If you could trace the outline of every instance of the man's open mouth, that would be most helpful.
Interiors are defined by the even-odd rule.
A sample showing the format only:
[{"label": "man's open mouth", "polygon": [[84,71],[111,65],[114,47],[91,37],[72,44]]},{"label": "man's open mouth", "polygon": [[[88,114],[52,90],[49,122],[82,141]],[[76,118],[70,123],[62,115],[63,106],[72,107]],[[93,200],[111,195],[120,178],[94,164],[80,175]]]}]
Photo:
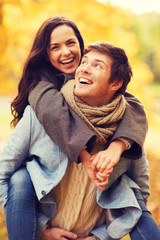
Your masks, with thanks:
[{"label": "man's open mouth", "polygon": [[82,78],[82,76],[79,80],[80,83],[83,84],[92,84],[93,83],[90,79],[86,78]]}]

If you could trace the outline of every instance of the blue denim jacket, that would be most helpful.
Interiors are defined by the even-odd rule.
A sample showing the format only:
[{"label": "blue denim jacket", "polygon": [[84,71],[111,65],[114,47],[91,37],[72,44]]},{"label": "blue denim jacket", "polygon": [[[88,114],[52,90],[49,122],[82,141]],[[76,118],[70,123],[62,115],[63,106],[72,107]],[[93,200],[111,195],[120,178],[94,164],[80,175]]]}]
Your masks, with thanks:
[{"label": "blue denim jacket", "polygon": [[[38,219],[39,227],[39,232],[40,234],[46,224],[52,217],[53,219],[56,209],[54,200],[50,195],[50,191],[60,182],[64,175],[68,164],[68,158],[50,138],[46,133],[43,127],[38,120],[34,112],[30,106],[27,106],[25,110],[23,118],[19,122],[12,133],[0,154],[0,206],[5,213],[5,208],[7,201],[8,183],[11,176],[21,165],[26,164],[27,169],[29,172],[38,198],[40,202],[40,206],[41,212]],[[105,224],[99,228],[92,231],[92,233],[101,239],[108,240],[112,237],[119,238],[125,235],[131,230],[138,220],[141,214],[141,211],[132,189],[137,189],[140,187],[144,198],[146,199],[149,195],[148,172],[148,164],[144,153],[143,156],[138,160],[122,159],[115,167],[113,172],[110,177],[106,190],[102,192],[100,189],[97,189],[97,201],[104,209],[124,208],[128,210],[121,217],[117,218],[106,227]],[[124,175],[119,181],[118,187],[110,191],[112,183],[114,183],[126,171],[132,179],[136,178],[134,183],[128,176]],[[125,229],[122,229],[119,224],[123,222],[124,218],[126,223]],[[25,162],[29,155],[30,157],[29,161]],[[115,232],[115,227],[118,223],[118,227]],[[134,208],[134,211],[129,211]],[[128,216],[131,216],[129,221]],[[125,217],[127,217],[127,222],[125,218]]]}]

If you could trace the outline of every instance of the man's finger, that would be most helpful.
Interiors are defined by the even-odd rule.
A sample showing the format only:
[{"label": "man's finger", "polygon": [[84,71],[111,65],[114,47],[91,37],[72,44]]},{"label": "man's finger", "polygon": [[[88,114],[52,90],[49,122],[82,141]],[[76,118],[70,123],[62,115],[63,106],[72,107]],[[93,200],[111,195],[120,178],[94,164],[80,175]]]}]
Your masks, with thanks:
[{"label": "man's finger", "polygon": [[65,237],[73,239],[76,239],[77,238],[77,234],[72,233],[74,232],[67,231],[63,229],[61,229],[61,234]]}]

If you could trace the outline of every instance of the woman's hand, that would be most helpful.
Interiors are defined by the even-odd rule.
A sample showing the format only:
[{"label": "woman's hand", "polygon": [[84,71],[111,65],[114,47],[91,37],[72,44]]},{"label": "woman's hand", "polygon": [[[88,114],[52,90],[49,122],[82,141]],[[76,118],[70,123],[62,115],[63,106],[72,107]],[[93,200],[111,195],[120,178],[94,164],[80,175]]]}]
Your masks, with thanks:
[{"label": "woman's hand", "polygon": [[40,240],[61,240],[76,239],[77,237],[77,235],[73,233],[60,228],[52,227],[54,228],[46,228],[42,233]]},{"label": "woman's hand", "polygon": [[96,168],[98,172],[105,173],[106,175],[110,174],[113,170],[113,167],[119,162],[121,155],[126,148],[126,146],[124,142],[118,139],[112,142],[111,143],[106,150],[100,151],[96,154],[91,156],[90,160],[95,168]]}]

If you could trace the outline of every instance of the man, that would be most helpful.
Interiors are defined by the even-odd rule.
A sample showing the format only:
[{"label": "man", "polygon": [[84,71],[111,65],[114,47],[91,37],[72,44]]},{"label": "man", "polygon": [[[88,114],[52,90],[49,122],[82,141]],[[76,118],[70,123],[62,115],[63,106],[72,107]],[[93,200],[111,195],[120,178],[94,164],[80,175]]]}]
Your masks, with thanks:
[{"label": "man", "polygon": [[[142,191],[141,199],[147,199],[149,194],[148,187],[148,172],[145,155],[137,161],[133,161],[123,158],[115,167],[109,178],[109,182],[105,191],[101,191],[91,182],[82,165],[72,163],[62,151],[50,139],[39,122],[30,106],[28,106],[25,111],[23,117],[16,127],[4,150],[1,154],[1,166],[0,170],[1,178],[1,197],[6,200],[7,192],[7,182],[9,177],[14,171],[19,166],[23,163],[27,156],[31,157],[25,164],[30,175],[38,198],[40,202],[40,207],[38,219],[40,228],[38,232],[40,234],[44,227],[50,223],[51,227],[43,231],[41,239],[52,239],[81,238],[95,239],[97,237],[103,239],[109,239],[117,234],[123,235],[130,231],[140,216],[141,210],[137,204],[132,188],[136,189],[138,186],[130,179],[126,176],[118,178],[125,172],[128,171],[128,175],[137,182]],[[117,67],[121,65],[115,66],[115,59],[125,55],[126,62],[122,57],[122,66],[126,66],[127,57],[122,50],[108,43],[97,43],[84,55],[82,63],[77,71],[75,91],[76,96],[73,95],[74,85],[74,80],[71,89],[70,81],[62,91],[68,102],[75,110],[89,125],[96,132],[97,138],[95,143],[86,146],[88,151],[93,154],[100,150],[106,149],[107,142],[113,134],[126,108],[125,102],[122,95],[117,92],[123,93],[131,76],[130,71],[126,73],[125,79],[128,79],[125,86],[124,76],[120,77],[124,74],[124,68],[120,67],[122,75],[117,75]],[[121,216],[126,216],[125,212],[121,211],[122,206],[118,205],[127,200],[135,205],[130,208],[135,210],[133,216],[135,221],[131,223],[127,221],[123,230],[119,227],[117,232],[115,226],[115,215],[112,216],[112,222],[109,222],[108,214],[113,213],[112,209],[119,206],[120,212],[117,219],[121,220]],[[104,48],[117,53],[115,58],[104,51]],[[84,148],[83,154],[89,159],[90,155]],[[128,185],[122,188],[121,183],[127,183]],[[106,119],[102,114],[108,112]],[[100,50],[95,50],[95,46],[99,46]],[[121,197],[123,201],[115,202]],[[105,169],[102,163],[99,168]],[[98,81],[100,82],[102,88],[99,88]],[[89,231],[94,235],[88,236]],[[123,191],[127,191],[127,198]],[[132,194],[130,199],[128,190]],[[98,124],[94,120],[98,118]],[[95,107],[96,113],[92,112]],[[134,196],[135,204],[132,202]],[[90,97],[86,96],[90,93]],[[109,122],[109,126],[105,124]],[[118,111],[114,112],[115,108]],[[8,162],[10,167],[8,169]],[[126,207],[126,214],[128,212]]]},{"label": "man", "polygon": [[[124,50],[106,42],[100,42],[89,45],[76,72],[75,84],[73,80],[69,82],[62,88],[62,92],[67,102],[97,134],[97,140],[94,146],[86,146],[87,150],[91,151],[91,155],[101,150],[93,160],[95,167],[99,169],[103,172],[110,162],[113,167],[119,160],[120,155],[126,147],[122,144],[120,148],[113,142],[106,151],[106,140],[109,140],[113,134],[126,108],[126,104],[122,95],[125,91],[132,74],[131,68]],[[126,222],[126,229],[117,235],[114,224],[112,228],[111,221],[107,226],[107,233],[101,225],[103,223],[104,211],[99,209],[99,216],[94,217],[97,207],[92,203],[88,205],[91,201],[89,196],[86,196],[89,190],[92,196],[96,194],[91,190],[91,186],[84,182],[85,176],[82,172],[83,168],[78,169],[77,165],[69,160],[69,166],[62,181],[53,191],[53,195],[56,201],[58,207],[55,215],[51,223],[52,228],[44,230],[41,239],[50,239],[75,238],[74,232],[82,239],[95,239],[95,235],[100,238],[110,239],[110,237],[119,238],[130,232],[134,225],[128,227]],[[113,183],[117,182],[119,177],[128,170],[128,175],[134,179],[141,189],[140,197],[142,202],[149,197],[148,168],[144,153],[143,157],[137,161],[132,161],[129,159],[123,159],[116,165],[114,170],[109,178],[109,182],[106,189],[110,188],[110,192],[114,191]],[[99,227],[91,232],[94,236],[80,235],[85,232],[88,224],[93,219],[95,227]],[[75,222],[73,219],[75,214],[77,214],[79,202],[81,201],[81,191],[77,190],[80,184],[82,190],[87,189],[83,194],[83,199],[79,214]],[[89,160],[90,154],[84,149],[81,155],[84,164],[92,164]],[[104,194],[100,194],[98,198],[103,209],[104,202]],[[69,193],[75,201],[67,202]],[[89,219],[85,216],[94,210],[94,214],[89,215]],[[139,188],[131,181],[132,188]],[[124,141],[125,145],[131,144],[123,139],[119,139]],[[66,196],[57,200],[58,195]],[[111,160],[113,157],[113,162],[108,160],[108,153]],[[137,215],[137,221],[140,216],[138,209]],[[118,206],[112,205],[112,208],[118,208]],[[64,186],[67,186],[67,190],[64,190]],[[73,208],[76,203],[77,209]],[[78,195],[78,199],[76,202],[76,195]],[[106,212],[106,222],[108,216]],[[77,189],[73,188],[75,184]],[[83,180],[79,180],[81,176]],[[125,198],[130,197],[125,195]],[[158,235],[159,230],[156,230]],[[114,218],[111,220],[114,222]],[[69,225],[70,220],[71,224]]]}]

